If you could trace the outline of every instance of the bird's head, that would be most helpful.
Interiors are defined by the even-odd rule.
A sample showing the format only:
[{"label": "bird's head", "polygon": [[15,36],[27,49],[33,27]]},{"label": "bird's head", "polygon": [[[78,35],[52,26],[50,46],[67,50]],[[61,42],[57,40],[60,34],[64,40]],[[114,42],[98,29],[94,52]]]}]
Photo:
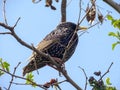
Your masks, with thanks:
[{"label": "bird's head", "polygon": [[64,22],[58,25],[60,26],[57,27],[62,28],[63,28],[63,27],[67,29],[68,30],[78,30],[76,31],[81,30],[87,30],[87,27],[80,26],[74,23],[70,22]]}]

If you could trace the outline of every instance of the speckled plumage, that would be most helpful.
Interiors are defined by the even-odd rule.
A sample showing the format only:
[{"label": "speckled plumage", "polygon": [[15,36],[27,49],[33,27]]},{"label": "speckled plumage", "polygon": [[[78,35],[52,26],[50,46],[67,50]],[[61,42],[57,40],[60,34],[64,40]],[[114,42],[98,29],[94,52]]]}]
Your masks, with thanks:
[{"label": "speckled plumage", "polygon": [[[63,61],[66,62],[73,54],[78,43],[78,36],[76,32],[75,34],[76,24],[70,22],[66,22],[66,23],[59,24],[56,28],[55,30],[54,30],[49,34],[38,44],[36,48],[41,51],[45,53],[50,55],[52,57],[59,58],[61,60],[63,59],[63,55],[65,60]],[[48,59],[39,55],[34,52],[33,52],[30,58],[30,61],[27,66],[24,67],[23,71],[23,75],[25,75],[25,74],[30,72],[36,70],[36,68],[37,66],[37,69],[41,68],[48,64],[51,64],[49,60],[46,60]],[[67,47],[69,42],[71,39],[72,37],[72,43],[71,41],[70,46],[66,52],[66,54],[64,55],[66,48]],[[35,66],[36,64],[36,67]]]}]

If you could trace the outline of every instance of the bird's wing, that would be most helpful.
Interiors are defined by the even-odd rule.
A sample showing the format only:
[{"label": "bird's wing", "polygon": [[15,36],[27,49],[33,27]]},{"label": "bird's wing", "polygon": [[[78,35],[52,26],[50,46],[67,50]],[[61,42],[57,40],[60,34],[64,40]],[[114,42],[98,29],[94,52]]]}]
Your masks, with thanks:
[{"label": "bird's wing", "polygon": [[48,41],[44,40],[38,44],[36,48],[41,51],[43,51],[43,50],[48,48],[56,41],[54,40],[46,40]]},{"label": "bird's wing", "polygon": [[[50,40],[44,40],[39,43],[36,48],[37,49],[40,51],[44,51],[51,47],[52,46],[59,41],[57,40],[59,39],[54,39]],[[30,56],[28,60],[31,61],[35,59],[35,56],[38,54],[35,52],[33,52],[31,56]]]},{"label": "bird's wing", "polygon": [[[60,37],[61,37],[65,34],[60,30],[62,29],[57,28],[54,30],[49,34],[37,45],[36,49],[38,49],[40,51],[45,51],[46,50],[57,43],[59,43]],[[37,54],[36,52],[33,52],[31,56],[29,58],[30,61],[34,60],[34,59]],[[66,29],[66,28],[65,27],[65,29]]]}]

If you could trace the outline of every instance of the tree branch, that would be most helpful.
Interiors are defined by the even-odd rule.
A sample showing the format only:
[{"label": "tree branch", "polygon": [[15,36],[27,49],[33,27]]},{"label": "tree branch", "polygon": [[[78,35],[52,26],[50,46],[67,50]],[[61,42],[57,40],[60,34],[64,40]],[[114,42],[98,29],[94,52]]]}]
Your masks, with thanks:
[{"label": "tree branch", "polygon": [[79,23],[81,16],[82,7],[81,6],[82,0],[80,0],[79,3],[79,9],[80,7],[79,11],[79,15],[77,24],[79,25]]},{"label": "tree branch", "polygon": [[87,90],[87,83],[88,79],[87,75],[85,71],[82,67],[79,66],[79,67],[83,72],[85,76],[86,82],[85,80],[85,85],[84,90]]},{"label": "tree branch", "polygon": [[[53,59],[53,58],[48,55],[47,55],[44,53],[38,50],[34,47],[30,45],[25,42],[16,34],[14,29],[17,25],[17,24],[20,19],[20,17],[16,22],[14,26],[10,26],[5,23],[1,23],[0,21],[0,26],[1,26],[10,31],[10,34],[22,45],[34,51],[41,56],[45,57],[49,60],[56,66],[59,71],[60,69],[60,71],[64,76],[68,82],[72,84],[77,90],[83,90],[72,80],[64,69],[60,67],[60,65],[56,63]],[[13,80],[13,76],[14,77],[26,80],[30,81],[32,84],[36,84],[35,85],[40,87],[43,88],[43,86],[41,85],[39,85],[34,82],[27,79],[26,78],[15,75],[15,73],[16,69],[15,68],[13,74],[11,74],[11,73],[1,69],[0,70],[12,76],[12,77],[8,90],[11,86],[11,84]],[[67,0],[62,0],[61,9],[62,19],[61,17],[61,22],[66,22],[66,6]]]},{"label": "tree branch", "polygon": [[30,82],[34,85],[35,85],[41,88],[46,89],[42,86],[44,85],[37,84],[37,83],[30,80],[26,78],[18,76],[7,71],[0,68],[0,71],[2,71],[13,77],[18,78],[29,81]]},{"label": "tree branch", "polygon": [[18,36],[15,32],[14,29],[15,25],[16,27],[16,23],[18,23],[19,18],[13,27],[12,27],[0,22],[0,26],[1,26],[10,31],[11,31],[11,35],[22,45],[34,51],[41,56],[45,57],[49,60],[55,65],[57,66],[55,67],[60,67],[60,65],[56,63],[53,59],[53,58],[46,54],[38,50],[33,46],[30,45],[25,42],[19,37]]},{"label": "tree branch", "polygon": [[109,73],[111,66],[112,68],[113,63],[114,62],[112,62],[106,72],[100,77],[99,81],[102,80],[103,77],[108,73]]},{"label": "tree branch", "polygon": [[[25,42],[20,38],[19,38],[15,32],[14,31],[14,27],[12,27],[0,22],[0,26],[1,26],[9,30],[10,32],[11,30],[11,35],[22,45],[34,51],[41,56],[46,57],[49,61],[50,59],[51,63],[53,63],[58,69],[58,71],[59,69],[61,73],[62,73],[69,83],[70,83],[78,90],[83,90],[70,78],[66,72],[67,71],[63,71],[65,70],[61,68],[60,65],[55,62],[52,57],[36,49],[35,47],[31,46]],[[7,72],[8,74],[12,75],[14,74],[11,74]],[[14,26],[16,26],[15,24]],[[15,75],[14,77],[16,77]],[[19,76],[18,78],[20,78]],[[1,69],[0,68],[0,70],[1,70]],[[24,77],[24,79],[25,79],[25,78]]]},{"label": "tree branch", "polygon": [[8,88],[7,90],[10,90],[10,88],[14,79],[14,76],[12,76],[16,74],[15,73],[17,68],[21,63],[20,61],[18,64],[14,69],[13,74],[11,77],[12,77]]},{"label": "tree branch", "polygon": [[4,34],[3,35],[7,34],[11,34],[11,32],[0,32],[0,34]]},{"label": "tree branch", "polygon": [[82,88],[77,85],[69,76],[66,71],[67,70],[59,69],[62,74],[63,74],[67,81],[73,85],[77,90],[82,90]]},{"label": "tree branch", "polygon": [[102,0],[112,7],[119,13],[120,13],[120,4],[117,3],[112,0]]},{"label": "tree branch", "polygon": [[61,22],[66,22],[66,6],[67,0],[62,0],[61,7]]},{"label": "tree branch", "polygon": [[8,25],[6,15],[6,9],[5,11],[6,4],[6,0],[3,0],[3,15],[5,22],[6,25]]}]

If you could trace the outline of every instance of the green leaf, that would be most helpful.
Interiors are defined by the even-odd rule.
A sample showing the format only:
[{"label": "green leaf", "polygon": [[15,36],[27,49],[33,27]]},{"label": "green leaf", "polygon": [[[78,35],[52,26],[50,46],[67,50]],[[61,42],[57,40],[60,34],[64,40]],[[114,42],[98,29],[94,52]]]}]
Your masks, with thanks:
[{"label": "green leaf", "polygon": [[2,62],[2,58],[0,58],[0,62]]},{"label": "green leaf", "polygon": [[9,68],[10,64],[6,62],[3,62],[3,67],[4,65],[5,70],[9,72]]},{"label": "green leaf", "polygon": [[118,32],[116,34],[118,39],[120,40],[120,32],[116,31]]},{"label": "green leaf", "polygon": [[0,71],[0,76],[1,76],[5,73],[3,71]]},{"label": "green leaf", "polygon": [[[3,63],[2,58],[0,58],[0,67],[4,70],[5,70],[9,72],[9,68],[10,64],[6,62],[4,62]],[[0,71],[0,76],[1,76],[5,73],[3,71]]]},{"label": "green leaf", "polygon": [[[0,67],[2,67],[2,64],[1,66],[2,62],[2,58],[0,58]],[[0,76],[1,76],[5,73],[3,71],[0,71]]]},{"label": "green leaf", "polygon": [[113,32],[109,32],[108,36],[109,35],[110,36],[117,37],[117,35]]},{"label": "green leaf", "polygon": [[109,86],[107,87],[106,88],[105,90],[118,90],[114,87]]},{"label": "green leaf", "polygon": [[34,75],[32,73],[28,73],[27,76],[27,78],[31,80],[32,78],[33,80]]},{"label": "green leaf", "polygon": [[2,58],[0,58],[0,67],[2,67]]},{"label": "green leaf", "polygon": [[120,42],[116,42],[112,44],[112,50],[114,50],[116,46],[116,45],[120,44]]},{"label": "green leaf", "polygon": [[106,83],[107,85],[111,85],[110,78],[108,78],[110,77],[106,78]]},{"label": "green leaf", "polygon": [[[33,72],[29,73],[28,73],[26,77],[28,80],[26,80],[26,84],[29,84],[33,86],[34,87],[36,87],[36,84],[35,83],[31,83],[34,82],[34,75],[31,73]],[[31,80],[32,82],[30,82]]]},{"label": "green leaf", "polygon": [[113,20],[113,17],[111,15],[107,15],[107,19],[109,20]]},{"label": "green leaf", "polygon": [[113,24],[114,27],[120,29],[120,20],[115,20]]}]

